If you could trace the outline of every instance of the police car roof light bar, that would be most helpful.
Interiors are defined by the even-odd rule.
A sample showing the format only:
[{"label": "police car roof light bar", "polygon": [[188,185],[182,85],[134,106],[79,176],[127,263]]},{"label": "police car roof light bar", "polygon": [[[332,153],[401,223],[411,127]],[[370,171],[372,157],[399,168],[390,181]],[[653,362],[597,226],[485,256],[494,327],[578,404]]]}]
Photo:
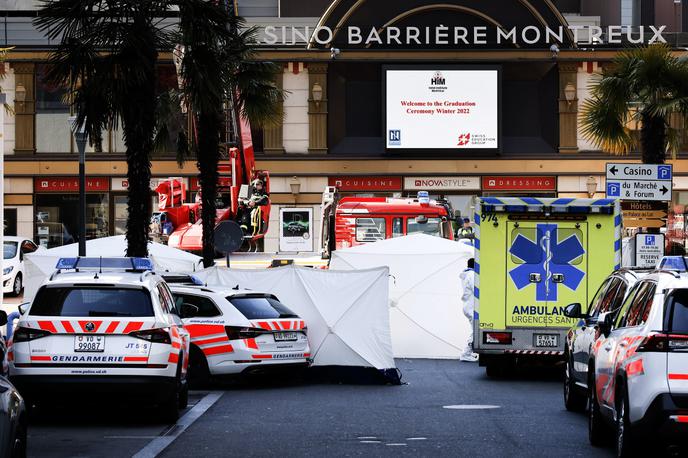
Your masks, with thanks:
[{"label": "police car roof light bar", "polygon": [[79,257],[75,258],[60,258],[55,266],[58,271],[65,270],[74,270],[78,271],[85,268],[97,269],[102,273],[103,268],[114,270],[124,270],[137,272],[152,271],[154,268],[152,261],[148,258],[132,257],[118,257],[106,258],[100,257],[96,258],[92,257]]}]

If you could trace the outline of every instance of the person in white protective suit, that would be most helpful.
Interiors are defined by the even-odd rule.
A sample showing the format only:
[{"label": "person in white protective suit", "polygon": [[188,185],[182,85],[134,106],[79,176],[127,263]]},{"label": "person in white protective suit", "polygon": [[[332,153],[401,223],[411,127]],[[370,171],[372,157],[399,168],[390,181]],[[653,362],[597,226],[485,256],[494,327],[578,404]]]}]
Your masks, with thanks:
[{"label": "person in white protective suit", "polygon": [[469,322],[470,330],[468,335],[467,344],[462,355],[460,357],[460,361],[474,362],[478,360],[478,355],[473,352],[473,334],[474,312],[474,295],[475,275],[474,266],[476,261],[472,258],[468,260],[467,269],[459,275],[462,282],[463,289],[461,297],[463,304],[463,312]]}]

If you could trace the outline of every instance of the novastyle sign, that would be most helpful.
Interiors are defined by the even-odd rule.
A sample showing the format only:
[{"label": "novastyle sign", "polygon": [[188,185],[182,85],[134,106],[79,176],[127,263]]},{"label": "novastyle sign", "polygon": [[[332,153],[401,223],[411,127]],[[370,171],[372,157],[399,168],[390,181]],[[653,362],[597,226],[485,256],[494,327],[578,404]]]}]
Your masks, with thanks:
[{"label": "novastyle sign", "polygon": [[[642,44],[667,43],[663,34],[667,26],[643,26],[631,28],[623,26],[611,25],[607,27],[574,25],[554,27],[541,27],[533,26],[506,28],[489,28],[485,26],[476,26],[472,27],[439,25],[422,27],[411,26],[403,27],[392,26],[381,29],[376,27],[364,28],[356,26],[349,26],[343,29],[347,45],[463,45],[484,45],[495,42],[499,44],[559,44],[564,42],[567,35],[572,36],[575,42],[581,44]],[[258,44],[288,46],[307,42],[330,47],[335,37],[335,30],[326,26],[311,27],[279,26],[264,26],[264,30]]]}]

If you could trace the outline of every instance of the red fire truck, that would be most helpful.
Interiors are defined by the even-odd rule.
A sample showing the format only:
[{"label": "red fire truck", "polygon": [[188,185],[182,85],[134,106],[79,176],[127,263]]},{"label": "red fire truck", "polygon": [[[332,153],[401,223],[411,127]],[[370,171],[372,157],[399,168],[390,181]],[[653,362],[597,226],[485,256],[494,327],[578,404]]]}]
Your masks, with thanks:
[{"label": "red fire truck", "polygon": [[[217,210],[216,223],[231,219],[236,220],[241,211],[251,211],[243,206],[243,200],[250,198],[252,182],[257,179],[262,181],[266,192],[270,193],[270,178],[268,172],[256,170],[250,126],[247,120],[240,117],[238,125],[241,142],[239,147],[228,148],[229,159],[221,162],[219,166],[220,176],[218,183]],[[169,246],[191,252],[202,252],[202,225],[200,203],[186,204],[179,198],[175,200],[173,194],[165,199],[172,204],[167,209],[160,206],[157,218],[166,221],[170,221],[174,227],[167,240]],[[269,201],[267,204],[257,207],[258,226],[249,227],[244,239],[243,251],[261,251],[264,237],[268,227],[271,206]],[[164,224],[153,225],[153,237],[164,236],[165,228]],[[163,187],[161,191],[167,191],[170,187]]]},{"label": "red fire truck", "polygon": [[339,249],[417,233],[422,233],[453,240],[454,236],[451,221],[453,211],[447,201],[431,200],[426,192],[419,192],[418,198],[354,197],[339,197],[336,187],[327,187],[323,195],[321,219],[321,251],[323,258],[329,258],[331,251]]},{"label": "red fire truck", "polygon": [[194,223],[200,216],[200,204],[196,203],[186,203],[186,187],[182,178],[175,177],[160,181],[154,191],[158,194],[158,210],[153,213],[151,220],[151,233],[153,240],[159,243],[167,243],[168,238],[175,228]]}]

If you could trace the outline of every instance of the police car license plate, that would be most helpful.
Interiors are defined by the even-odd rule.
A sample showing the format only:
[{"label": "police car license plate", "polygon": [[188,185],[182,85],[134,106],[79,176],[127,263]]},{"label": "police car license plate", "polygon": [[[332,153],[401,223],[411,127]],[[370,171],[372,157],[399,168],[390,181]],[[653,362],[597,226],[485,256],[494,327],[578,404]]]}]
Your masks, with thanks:
[{"label": "police car license plate", "polygon": [[76,335],[74,343],[74,352],[104,352],[105,336],[95,335]]},{"label": "police car license plate", "polygon": [[276,332],[278,333],[274,333],[274,337],[275,341],[295,341],[299,338],[298,337],[296,332]]},{"label": "police car license plate", "polygon": [[540,334],[535,334],[535,347],[545,347],[550,348],[558,346],[558,335]]}]

